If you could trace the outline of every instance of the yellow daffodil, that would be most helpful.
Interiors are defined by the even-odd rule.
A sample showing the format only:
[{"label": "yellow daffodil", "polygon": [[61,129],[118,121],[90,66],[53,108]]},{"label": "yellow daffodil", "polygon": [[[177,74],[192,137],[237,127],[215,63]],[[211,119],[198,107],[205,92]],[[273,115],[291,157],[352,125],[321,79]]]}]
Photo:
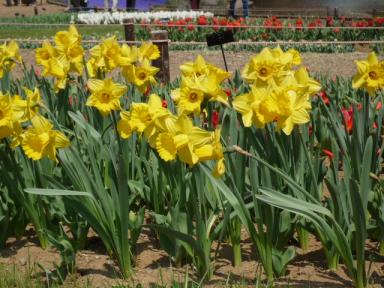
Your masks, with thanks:
[{"label": "yellow daffodil", "polygon": [[0,139],[2,139],[11,135],[13,131],[13,118],[11,106],[11,98],[7,95],[3,95],[0,91]]},{"label": "yellow daffodil", "polygon": [[74,45],[80,45],[81,43],[81,36],[74,25],[70,25],[68,31],[61,31],[57,32],[54,38],[56,46],[60,49],[61,49],[65,50]]},{"label": "yellow daffodil", "polygon": [[276,113],[277,128],[283,131],[286,135],[290,135],[293,129],[296,124],[304,124],[310,121],[309,109],[311,109],[311,105],[306,94],[306,90],[300,87],[276,87],[271,93],[269,97],[270,101],[268,103],[272,111]]},{"label": "yellow daffodil", "polygon": [[159,126],[164,126],[162,118],[169,116],[170,114],[168,110],[162,107],[161,100],[159,96],[155,94],[150,94],[148,103],[132,103],[131,105],[130,124],[133,129],[139,133],[145,133],[146,137],[149,138],[158,132],[156,131]]},{"label": "yellow daffodil", "polygon": [[224,164],[225,159],[224,158],[220,158],[222,159],[219,159],[216,163],[215,167],[212,173],[215,177],[219,177],[223,175],[224,174],[226,170],[225,163]]},{"label": "yellow daffodil", "polygon": [[24,122],[31,119],[39,112],[39,108],[41,107],[45,107],[45,106],[41,98],[39,90],[36,88],[32,90],[25,88],[24,89],[26,96],[26,100],[25,100],[18,96],[13,97],[12,104],[12,106],[13,112],[20,116],[19,117],[18,121]]},{"label": "yellow daffodil", "polygon": [[299,85],[304,85],[302,86],[307,87],[309,96],[313,96],[321,90],[321,86],[319,82],[310,77],[308,72],[306,68],[302,67],[301,68],[295,71],[294,75],[295,79]]},{"label": "yellow daffodil", "polygon": [[131,136],[134,131],[133,126],[132,128],[131,121],[130,112],[124,111],[120,112],[120,114],[121,119],[119,121],[117,125],[117,129],[119,134],[121,138],[126,139],[127,139]]},{"label": "yellow daffodil", "polygon": [[248,93],[240,95],[234,98],[233,103],[232,103],[235,110],[242,114],[242,120],[245,127],[249,127],[253,124],[260,128],[264,127],[267,123],[271,121],[270,118],[265,115],[261,109],[261,104],[267,98],[268,94],[268,89],[264,88],[258,88],[254,86],[251,86],[251,91]]},{"label": "yellow daffodil", "polygon": [[160,52],[157,46],[154,44],[150,42],[143,42],[140,47],[139,46],[138,53],[139,61],[143,61],[144,59],[149,60],[155,60],[159,58],[160,56]]},{"label": "yellow daffodil", "polygon": [[139,49],[135,46],[130,46],[126,44],[123,44],[120,50],[121,54],[119,62],[119,65],[124,68],[124,67],[132,65],[139,59]]},{"label": "yellow daffodil", "polygon": [[98,69],[105,72],[109,72],[111,71],[120,65],[121,55],[121,49],[117,40],[115,36],[113,36],[106,39],[99,45],[94,46],[90,51],[90,55],[91,57],[87,64],[87,68],[89,73],[91,77],[96,77]]},{"label": "yellow daffodil", "polygon": [[211,73],[215,74],[217,78],[220,82],[230,77],[230,73],[223,70],[211,64],[206,62],[204,58],[200,55],[198,55],[195,61],[196,62],[187,62],[181,65],[180,68],[181,72],[184,77],[194,77],[194,76],[198,77],[202,75],[207,75]]},{"label": "yellow daffodil", "polygon": [[242,77],[247,81],[258,86],[265,86],[276,83],[280,72],[284,66],[281,62],[279,57],[275,57],[273,53],[279,54],[279,51],[272,52],[269,48],[264,48],[260,53],[255,56],[251,58],[250,62],[246,64],[242,72]]},{"label": "yellow daffodil", "polygon": [[52,58],[56,58],[58,55],[57,51],[51,44],[48,40],[44,40],[44,41],[41,48],[37,48],[36,51],[36,63],[40,65],[44,66],[45,69],[50,66],[49,62]]},{"label": "yellow daffodil", "polygon": [[147,87],[151,84],[157,83],[156,82],[156,78],[155,80],[154,76],[159,70],[160,69],[153,66],[152,67],[148,60],[144,60],[141,64],[140,66],[132,65],[128,66],[127,69],[122,71],[123,74],[129,82],[133,83],[139,90],[142,93],[146,91]]},{"label": "yellow daffodil", "polygon": [[48,41],[44,41],[41,48],[36,49],[36,63],[44,67],[43,76],[51,76],[55,78],[55,89],[57,90],[64,89],[67,83],[68,74],[73,73],[82,74],[84,66],[84,50],[81,44],[81,38],[75,26],[71,25],[67,31],[60,31],[55,34],[55,47],[51,45]]},{"label": "yellow daffodil", "polygon": [[361,88],[365,88],[371,96],[379,89],[382,89],[384,86],[384,63],[379,61],[375,53],[371,52],[368,56],[367,60],[355,61],[357,66],[357,72],[353,78],[352,87],[356,89]]},{"label": "yellow daffodil", "polygon": [[182,87],[182,88],[172,91],[172,97],[178,107],[178,111],[181,115],[183,113],[187,114],[196,113],[194,114],[199,114],[201,109],[201,105],[204,99],[204,92],[200,90],[192,88],[190,88],[187,86]]},{"label": "yellow daffodil", "polygon": [[0,45],[0,78],[2,78],[3,77],[5,72],[8,72],[15,67],[16,63],[21,63],[22,59],[19,53],[19,49],[18,45],[15,41],[11,41],[11,42]]},{"label": "yellow daffodil", "polygon": [[98,109],[103,116],[109,115],[111,111],[116,110],[120,110],[120,97],[127,91],[127,87],[125,85],[114,83],[112,79],[99,80],[97,79],[92,79],[88,81],[87,85],[91,92],[91,94],[87,101],[86,106],[92,106]]},{"label": "yellow daffodil", "polygon": [[24,134],[22,138],[22,147],[27,157],[35,160],[39,160],[45,157],[47,157],[53,161],[57,161],[56,154],[56,149],[60,148],[64,148],[69,147],[70,143],[67,137],[63,133],[59,131],[53,130],[53,125],[46,119],[39,115],[37,115],[31,119],[32,125]]}]

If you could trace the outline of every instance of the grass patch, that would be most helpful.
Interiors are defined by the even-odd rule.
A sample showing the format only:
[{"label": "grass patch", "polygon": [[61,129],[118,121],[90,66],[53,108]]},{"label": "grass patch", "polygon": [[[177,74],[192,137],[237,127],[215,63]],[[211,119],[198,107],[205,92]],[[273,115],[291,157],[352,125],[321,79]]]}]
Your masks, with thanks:
[{"label": "grass patch", "polygon": [[78,284],[77,277],[76,275],[72,275],[67,278],[65,282],[61,285],[57,284],[47,284],[40,269],[35,265],[30,265],[28,262],[26,266],[20,267],[15,265],[9,266],[5,266],[0,264],[0,288],[11,288],[9,287],[18,288],[44,288],[48,287],[53,288],[92,288],[88,280],[85,284]]},{"label": "grass patch", "polygon": [[[18,38],[25,39],[29,38],[36,39],[40,39],[51,38],[59,31],[66,29],[68,27],[33,27],[17,27],[9,26],[9,28],[0,28],[0,39],[13,38]],[[116,34],[121,39],[124,35],[124,30],[123,26],[109,26],[93,26],[77,27],[84,39],[88,39],[94,37],[101,38],[112,34]]]},{"label": "grass patch", "polygon": [[49,23],[54,24],[61,23],[63,24],[70,23],[72,16],[76,17],[76,13],[52,13],[52,14],[23,17],[0,17],[0,24],[1,22],[22,23]]}]

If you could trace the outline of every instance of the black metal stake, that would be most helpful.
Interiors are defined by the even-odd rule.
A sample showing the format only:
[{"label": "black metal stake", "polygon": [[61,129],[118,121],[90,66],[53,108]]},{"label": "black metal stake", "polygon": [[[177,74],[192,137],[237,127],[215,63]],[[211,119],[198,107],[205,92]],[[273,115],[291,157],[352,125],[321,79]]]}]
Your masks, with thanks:
[{"label": "black metal stake", "polygon": [[228,69],[226,60],[224,51],[223,46],[224,45],[220,45],[221,49],[224,62],[226,71],[228,72]]}]

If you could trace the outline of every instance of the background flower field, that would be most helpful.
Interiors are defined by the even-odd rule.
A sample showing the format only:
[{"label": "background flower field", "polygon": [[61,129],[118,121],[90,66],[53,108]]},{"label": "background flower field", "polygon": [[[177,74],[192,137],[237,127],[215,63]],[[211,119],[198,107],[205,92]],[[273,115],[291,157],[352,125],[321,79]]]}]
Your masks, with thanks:
[{"label": "background flower field", "polygon": [[[27,282],[86,286],[89,279],[95,285],[143,285],[176,286],[189,282],[193,286],[244,285],[251,284],[259,287],[322,286],[329,287],[378,287],[382,286],[384,240],[383,225],[382,141],[384,65],[375,52],[344,55],[301,54],[289,45],[277,46],[232,54],[231,73],[224,71],[215,51],[187,55],[177,51],[184,61],[175,61],[171,83],[159,83],[156,79],[157,69],[152,62],[161,56],[157,47],[146,41],[136,46],[118,43],[119,36],[107,35],[93,44],[82,45],[86,39],[74,25],[52,31],[53,40],[35,44],[35,51],[19,50],[17,42],[9,41],[1,47],[0,145],[0,201],[1,245],[6,246],[0,263],[6,263],[4,270],[0,267],[0,275],[8,275],[3,285],[14,285],[13,272],[25,266]],[[166,23],[171,37],[200,37],[199,27],[182,32],[177,25],[190,25],[189,19],[186,23]],[[290,32],[303,31],[296,25],[283,33],[275,17],[265,24],[274,37],[290,38]],[[380,34],[367,31],[353,39],[380,39]],[[139,23],[137,36],[146,39],[146,23]],[[312,60],[317,55],[322,63],[327,57],[337,63],[323,63],[318,69]],[[312,29],[306,28],[305,37],[326,38],[325,34],[312,34]],[[382,25],[378,18],[370,24],[367,20],[359,26]],[[350,62],[347,68],[336,61],[337,57]],[[198,18],[199,26],[209,25]],[[330,18],[320,25],[330,26]],[[35,258],[30,259],[29,248]],[[313,66],[308,71],[306,62]]]}]

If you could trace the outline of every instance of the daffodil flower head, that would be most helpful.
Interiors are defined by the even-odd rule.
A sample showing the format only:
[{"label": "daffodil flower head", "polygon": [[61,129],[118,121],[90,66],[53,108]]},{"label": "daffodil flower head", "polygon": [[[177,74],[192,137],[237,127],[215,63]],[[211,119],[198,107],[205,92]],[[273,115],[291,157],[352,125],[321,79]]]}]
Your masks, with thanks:
[{"label": "daffodil flower head", "polygon": [[144,93],[149,85],[156,83],[156,81],[155,77],[154,77],[159,70],[159,68],[152,66],[151,67],[150,61],[146,60],[143,60],[142,62],[137,65],[134,65],[128,66],[126,70],[124,68],[122,72],[128,81],[132,83],[138,88],[141,93]]},{"label": "daffodil flower head", "polygon": [[87,101],[86,105],[91,106],[97,108],[102,115],[105,116],[109,115],[112,111],[116,110],[120,110],[120,99],[127,90],[127,88],[125,85],[114,83],[112,79],[109,78],[104,80],[94,79],[89,80],[87,84],[91,92],[91,94]]},{"label": "daffodil flower head", "polygon": [[90,51],[91,59],[95,59],[96,65],[99,68],[105,69],[108,73],[114,69],[119,66],[119,62],[121,57],[121,49],[117,40],[115,36],[113,36],[106,39],[99,45],[94,46]]},{"label": "daffodil flower head", "polygon": [[377,90],[384,88],[384,62],[379,62],[375,52],[371,52],[366,60],[355,61],[357,66],[357,72],[353,79],[352,86],[354,89],[363,88],[367,90],[370,95],[374,95]]},{"label": "daffodil flower head", "polygon": [[266,86],[270,84],[276,83],[279,73],[284,67],[279,58],[274,56],[272,51],[268,48],[264,48],[260,53],[252,57],[248,64],[246,64],[242,72],[242,77],[250,83],[260,86]]},{"label": "daffodil flower head", "polygon": [[282,130],[286,135],[290,135],[295,125],[305,124],[310,121],[310,117],[309,112],[311,108],[311,105],[305,92],[301,87],[286,87],[282,88],[280,87],[275,89],[271,94],[272,103],[273,101],[277,108],[278,113],[277,122],[277,128]]},{"label": "daffodil flower head", "polygon": [[47,157],[53,161],[57,161],[56,154],[58,148],[64,148],[69,147],[70,143],[67,137],[63,133],[59,131],[53,130],[53,125],[46,119],[39,115],[37,115],[31,119],[32,125],[28,130],[26,130],[22,138],[22,147],[27,157],[35,161]]},{"label": "daffodil flower head", "polygon": [[192,88],[187,87],[189,86],[184,86],[179,90],[178,105],[177,103],[178,108],[178,112],[181,114],[185,113],[187,115],[192,113],[199,114],[201,110],[201,105],[204,100],[204,92],[200,90]]},{"label": "daffodil flower head", "polygon": [[11,42],[0,45],[0,79],[3,77],[5,72],[9,72],[11,70],[15,67],[16,63],[21,63],[22,59],[19,53],[19,49],[18,45],[15,41],[11,41]]},{"label": "daffodil flower head", "polygon": [[119,113],[121,118],[119,121],[117,125],[117,129],[119,134],[121,138],[126,139],[130,138],[132,134],[134,131],[134,129],[131,123],[131,115],[129,111],[123,111]]},{"label": "daffodil flower head", "polygon": [[154,44],[150,42],[143,42],[138,50],[139,61],[148,60],[155,60],[159,58],[160,56],[160,52],[157,46],[157,45]]},{"label": "daffodil flower head", "polygon": [[24,122],[32,119],[35,115],[39,113],[40,108],[45,106],[41,98],[40,92],[35,86],[34,91],[24,87],[24,91],[26,95],[26,100],[22,99],[21,97],[17,95],[13,97],[12,102],[12,108],[15,118],[14,116],[15,121],[19,121]]},{"label": "daffodil flower head", "polygon": [[3,95],[0,91],[0,140],[11,135],[13,131],[13,118],[11,106],[11,100],[9,95]]},{"label": "daffodil flower head", "polygon": [[180,67],[181,73],[182,71],[182,76],[187,77],[199,77],[203,75],[207,75],[211,73],[216,74],[217,78],[221,82],[226,79],[230,78],[230,73],[223,70],[211,64],[206,62],[204,58],[200,55],[198,55],[195,61],[196,62],[187,62],[181,65]]},{"label": "daffodil flower head", "polygon": [[269,117],[266,117],[265,109],[265,103],[263,106],[262,103],[268,98],[269,89],[265,88],[258,88],[251,84],[251,91],[248,93],[240,95],[234,98],[233,105],[236,111],[242,114],[242,120],[245,127],[251,127],[253,123],[256,127],[261,128],[265,126],[269,121]]}]

